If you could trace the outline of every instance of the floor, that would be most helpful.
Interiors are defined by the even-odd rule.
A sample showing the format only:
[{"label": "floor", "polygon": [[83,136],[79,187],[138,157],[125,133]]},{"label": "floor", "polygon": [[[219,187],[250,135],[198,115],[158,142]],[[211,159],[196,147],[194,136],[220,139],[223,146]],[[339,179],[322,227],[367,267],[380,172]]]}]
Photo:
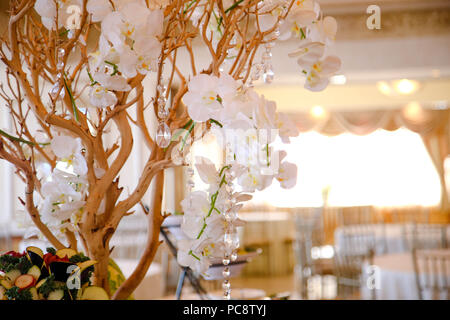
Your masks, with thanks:
[{"label": "floor", "polygon": [[[232,299],[261,299],[269,297],[273,299],[286,299],[293,300],[302,299],[297,283],[295,273],[284,276],[270,277],[240,277],[231,279]],[[334,276],[325,276],[323,277],[317,276],[311,278],[308,282],[308,299],[318,300],[319,299],[336,299],[336,284]],[[219,281],[210,282],[202,282],[202,286],[206,289],[211,298],[216,299],[221,299],[222,295],[221,282]],[[198,297],[186,281],[181,299],[198,299]],[[170,294],[163,299],[175,299],[175,294]]]}]

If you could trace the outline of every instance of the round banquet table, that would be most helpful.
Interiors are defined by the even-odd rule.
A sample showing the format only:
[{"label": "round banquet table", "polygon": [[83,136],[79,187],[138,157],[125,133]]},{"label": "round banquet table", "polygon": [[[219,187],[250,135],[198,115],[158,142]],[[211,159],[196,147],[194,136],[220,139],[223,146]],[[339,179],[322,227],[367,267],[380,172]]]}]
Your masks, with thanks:
[{"label": "round banquet table", "polygon": [[[374,257],[374,266],[376,266],[378,271],[374,273],[373,268],[366,263],[362,268],[363,280],[361,290],[361,298],[366,300],[373,299],[372,292],[367,284],[369,276],[374,275],[379,277],[378,287],[375,291],[377,300],[415,300],[419,299],[418,290],[416,283],[412,254],[410,253],[393,253]],[[450,249],[436,249],[431,251],[437,251],[441,254],[450,254]],[[447,265],[447,275],[450,275],[450,265]],[[450,279],[447,279],[449,284]]]},{"label": "round banquet table", "polygon": [[[368,224],[366,225],[354,225],[339,227],[335,229],[334,236],[335,246],[338,248],[345,248],[345,240],[347,235],[367,235],[367,240],[370,241],[369,237],[375,237],[375,254],[394,253],[407,252],[409,249],[405,241],[403,234],[406,227],[410,229],[415,226],[411,224]],[[450,225],[446,225],[446,229],[447,243],[450,243]],[[361,241],[365,241],[363,237]],[[419,227],[423,225],[418,224]]]}]

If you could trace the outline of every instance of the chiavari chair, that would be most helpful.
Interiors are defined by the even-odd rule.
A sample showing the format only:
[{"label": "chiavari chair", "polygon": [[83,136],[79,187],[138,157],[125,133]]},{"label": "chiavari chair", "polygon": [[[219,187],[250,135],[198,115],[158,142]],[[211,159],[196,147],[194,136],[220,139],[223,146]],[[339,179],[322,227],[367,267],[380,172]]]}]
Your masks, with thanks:
[{"label": "chiavari chair", "polygon": [[446,300],[450,299],[450,250],[420,250],[413,248],[412,253],[414,270],[416,283],[418,294],[420,300],[428,299],[437,300]]}]

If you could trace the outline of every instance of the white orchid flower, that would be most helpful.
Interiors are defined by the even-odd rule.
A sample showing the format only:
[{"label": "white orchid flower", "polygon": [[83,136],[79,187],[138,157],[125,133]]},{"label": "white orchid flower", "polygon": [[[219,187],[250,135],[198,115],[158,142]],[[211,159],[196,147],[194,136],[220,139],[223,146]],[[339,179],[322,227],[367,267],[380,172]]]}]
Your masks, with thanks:
[{"label": "white orchid flower", "polygon": [[311,66],[306,75],[306,79],[305,88],[306,88],[312,91],[320,91],[326,88],[329,82],[328,78],[340,69],[341,65],[341,61],[338,57],[334,56],[329,56],[324,59],[319,61],[318,61]]},{"label": "white orchid flower", "polygon": [[98,22],[103,20],[107,15],[113,11],[113,9],[110,1],[108,0],[89,0],[86,8],[88,12],[92,15],[92,22]]},{"label": "white orchid flower", "polygon": [[296,185],[297,177],[297,166],[294,164],[286,161],[282,163],[281,163],[279,167],[279,172],[276,176],[275,178],[279,181],[281,187],[287,189],[294,187]]},{"label": "white orchid flower", "polygon": [[[61,28],[65,26],[69,17],[72,13],[66,11],[71,5],[75,5],[81,8],[82,6],[82,0],[60,0],[55,2],[54,0],[36,0],[34,7],[36,11],[41,17],[41,21],[44,26],[49,30],[53,30]],[[56,29],[55,20],[58,15],[58,26]]]},{"label": "white orchid flower", "polygon": [[152,36],[148,36],[146,37],[138,37],[134,44],[133,49],[126,47],[122,49],[120,60],[118,64],[119,69],[125,77],[130,78],[136,76],[138,72],[141,74],[146,74],[150,71],[156,71],[157,63],[161,50],[161,43],[157,39]]},{"label": "white orchid flower", "polygon": [[319,15],[320,11],[320,7],[316,1],[310,0],[295,0],[293,5],[288,15],[285,20],[281,23],[279,28],[280,32],[279,40],[286,40],[293,36],[302,39],[306,37],[306,35],[303,28],[311,26],[317,19]]},{"label": "white orchid flower", "polygon": [[314,41],[319,41],[324,43],[328,45],[332,44],[334,42],[338,27],[337,22],[335,18],[330,16],[328,16],[323,19],[318,21],[309,28],[309,32],[308,36]]},{"label": "white orchid flower", "polygon": [[191,193],[190,193],[188,197],[181,202],[184,214],[183,219],[181,226],[182,231],[191,239],[196,239],[200,233],[204,224],[204,220],[208,214],[211,206],[206,193],[202,191],[196,191]]},{"label": "white orchid flower", "polygon": [[115,94],[106,88],[99,84],[94,84],[96,85],[91,86],[89,94],[90,103],[94,106],[100,108],[104,108],[106,107],[115,105],[117,102],[117,98]]},{"label": "white orchid flower", "polygon": [[62,174],[59,173],[60,177],[44,183],[41,190],[44,201],[40,211],[44,222],[50,222],[55,220],[60,223],[62,221],[70,219],[72,215],[78,212],[85,204],[82,193],[76,190],[76,185],[74,186],[71,182],[70,176],[67,178],[62,178]]},{"label": "white orchid flower", "polygon": [[120,91],[127,91],[131,90],[131,86],[127,83],[127,79],[119,75],[110,75],[103,73],[99,72],[95,72],[93,76],[93,79],[99,83],[100,85],[109,90]]},{"label": "white orchid flower", "polygon": [[203,157],[196,157],[196,162],[195,166],[200,177],[203,182],[210,185],[218,186],[220,182],[220,177],[218,172],[213,162],[207,158]]},{"label": "white orchid flower", "polygon": [[58,160],[66,163],[67,167],[71,166],[75,174],[83,176],[87,174],[87,166],[86,161],[82,153],[83,148],[80,138],[73,138],[69,136],[60,135],[53,137],[50,145],[54,153],[58,158]]},{"label": "white orchid flower", "polygon": [[288,143],[290,142],[289,137],[296,137],[299,135],[299,131],[297,127],[294,122],[293,122],[289,116],[283,113],[277,113],[276,118],[276,125],[279,131],[279,135],[283,143]]},{"label": "white orchid flower", "polygon": [[205,273],[211,265],[210,259],[214,257],[219,257],[220,255],[214,242],[209,239],[200,240],[180,240],[178,243],[178,249],[179,247],[177,258],[178,263],[183,266],[189,267],[193,270],[199,273]]},{"label": "white orchid flower", "polygon": [[309,67],[322,58],[324,54],[325,50],[325,45],[320,42],[316,42],[304,41],[299,47],[298,49],[293,52],[288,54],[289,57],[298,57],[297,63],[304,69]]},{"label": "white orchid flower", "polygon": [[257,24],[262,32],[266,32],[274,27],[279,18],[284,12],[286,1],[282,0],[273,0],[269,1],[261,1],[258,5],[258,13],[257,20],[258,18]]},{"label": "white orchid flower", "polygon": [[238,183],[242,188],[242,192],[255,192],[256,189],[260,191],[268,187],[272,182],[273,176],[261,174],[261,169],[252,167],[254,168],[249,168],[247,172],[242,175],[238,178]]},{"label": "white orchid flower", "polygon": [[188,86],[188,92],[184,95],[183,100],[187,107],[190,118],[197,122],[204,122],[215,116],[222,107],[221,103],[219,102],[217,88],[220,79],[215,76],[203,74],[199,74],[190,80]]}]

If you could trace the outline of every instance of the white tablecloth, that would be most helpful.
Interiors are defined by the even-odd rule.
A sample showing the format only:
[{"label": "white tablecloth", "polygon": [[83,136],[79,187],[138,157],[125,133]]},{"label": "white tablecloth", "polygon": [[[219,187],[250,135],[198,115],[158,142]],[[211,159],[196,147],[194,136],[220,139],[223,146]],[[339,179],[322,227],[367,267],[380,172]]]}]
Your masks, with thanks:
[{"label": "white tablecloth", "polygon": [[[393,253],[374,257],[374,265],[376,268],[367,264],[363,266],[363,284],[361,288],[361,295],[362,299],[372,299],[372,291],[369,286],[376,284],[378,285],[375,296],[377,300],[415,300],[419,299],[418,290],[414,271],[412,253]],[[450,249],[435,250],[436,251],[441,251],[446,254],[450,254]],[[450,265],[447,265],[447,275],[450,275]],[[373,281],[368,277],[378,277],[377,280]]]},{"label": "white tablecloth", "polygon": [[[341,248],[345,250],[346,237],[352,235],[363,234],[367,237],[361,237],[361,241],[367,241],[367,243],[371,243],[375,240],[375,254],[393,253],[404,252],[410,250],[406,244],[403,234],[405,228],[413,228],[413,225],[406,224],[373,224],[371,225],[359,225],[338,227],[335,231],[334,235],[335,241],[335,245],[337,248]],[[450,243],[450,225],[447,225],[447,243]],[[420,227],[422,225],[416,225]]]}]

